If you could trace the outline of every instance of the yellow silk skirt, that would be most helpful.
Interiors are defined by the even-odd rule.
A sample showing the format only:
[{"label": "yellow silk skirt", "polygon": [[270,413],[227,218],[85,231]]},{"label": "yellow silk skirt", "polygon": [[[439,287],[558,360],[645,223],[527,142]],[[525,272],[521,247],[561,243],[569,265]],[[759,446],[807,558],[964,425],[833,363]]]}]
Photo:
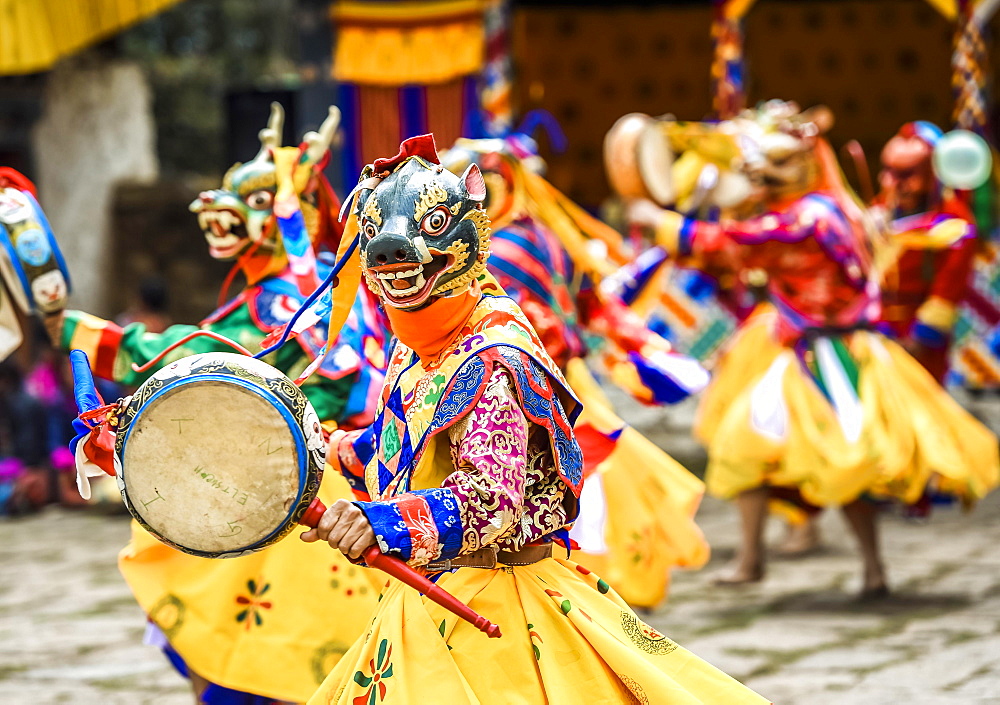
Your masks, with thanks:
[{"label": "yellow silk skirt", "polygon": [[731,395],[735,389],[740,389],[766,371],[774,360],[785,348],[774,340],[773,329],[777,319],[777,315],[772,305],[764,303],[757,306],[753,312],[741,325],[726,344],[725,349],[712,369],[712,380],[703,393],[699,404],[693,429],[694,436],[706,446],[710,445],[732,401]]},{"label": "yellow silk skirt", "polygon": [[920,364],[894,342],[873,332],[859,331],[836,340],[846,346],[857,372],[857,390],[845,383],[837,385],[837,377],[846,378],[833,363],[825,371],[834,401],[824,394],[789,348],[772,355],[772,343],[766,344],[761,357],[769,359],[766,369],[744,377],[724,372],[714,381],[712,393],[726,401],[700,435],[708,444],[709,462],[706,481],[709,492],[724,498],[764,485],[799,488],[805,500],[818,505],[843,505],[865,493],[910,503],[917,501],[927,488],[954,495],[970,505],[1000,483],[997,437],[959,406]]},{"label": "yellow silk skirt", "polygon": [[[324,542],[307,544],[298,539],[298,530],[274,545],[252,555],[225,559],[209,559],[187,555],[160,543],[133,521],[132,540],[119,555],[119,567],[140,606],[163,633],[191,670],[213,683],[236,690],[293,702],[304,702],[369,623],[376,604],[379,586],[384,585],[385,574],[352,565]],[[327,505],[340,498],[352,498],[347,482],[339,473],[327,467],[319,494]]]},{"label": "yellow silk skirt", "polygon": [[671,705],[767,703],[766,700],[640,621],[602,579],[572,562],[550,558],[533,565],[492,569],[461,568],[440,578],[439,585],[501,627],[503,637],[491,639],[410,588],[395,581],[384,592],[369,631],[350,648],[308,703],[312,705],[400,705],[506,703],[553,705],[557,703],[651,703]]},{"label": "yellow silk skirt", "polygon": [[700,568],[709,560],[710,548],[694,519],[704,493],[704,483],[636,430],[627,426],[613,411],[610,404],[581,360],[573,360],[567,370],[567,377],[574,392],[583,402],[584,409],[577,424],[587,423],[604,433],[623,429],[609,456],[586,478],[581,503],[581,513],[570,534],[582,547],[573,553],[573,560],[606,577],[627,604],[651,608],[663,602],[669,588],[671,568]]}]

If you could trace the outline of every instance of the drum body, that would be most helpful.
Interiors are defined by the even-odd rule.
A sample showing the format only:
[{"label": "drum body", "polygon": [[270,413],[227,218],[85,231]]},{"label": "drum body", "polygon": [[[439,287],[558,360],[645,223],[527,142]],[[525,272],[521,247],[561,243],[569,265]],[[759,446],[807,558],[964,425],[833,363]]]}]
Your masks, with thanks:
[{"label": "drum body", "polygon": [[158,539],[182,551],[204,557],[233,557],[265,548],[291,532],[319,489],[324,463],[325,443],[319,419],[305,395],[282,373],[260,360],[231,353],[206,353],[182,358],[152,375],[127,401],[119,414],[115,458],[118,481],[126,506],[139,523]]},{"label": "drum body", "polygon": [[6,282],[14,300],[25,313],[55,313],[64,309],[70,289],[68,269],[45,216],[38,203],[30,193],[12,187],[0,188],[0,274]]},{"label": "drum body", "polygon": [[653,118],[641,113],[631,113],[622,117],[614,124],[605,137],[604,148],[605,165],[611,185],[618,194],[626,198],[647,198],[664,207],[673,202],[675,195],[670,176],[673,154],[667,137]]}]

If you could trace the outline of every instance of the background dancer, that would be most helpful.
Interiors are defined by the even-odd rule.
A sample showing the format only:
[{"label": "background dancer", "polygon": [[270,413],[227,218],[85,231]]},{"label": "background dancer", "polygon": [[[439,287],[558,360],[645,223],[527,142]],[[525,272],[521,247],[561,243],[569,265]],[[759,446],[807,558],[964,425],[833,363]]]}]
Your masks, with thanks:
[{"label": "background dancer", "polygon": [[[327,670],[362,631],[375,604],[376,590],[364,570],[296,541],[284,541],[253,555],[225,560],[198,558],[167,547],[134,523],[132,541],[120,554],[120,569],[151,623],[146,640],[162,647],[179,671],[190,678],[200,703],[261,705],[273,701],[304,702]],[[318,132],[307,134],[299,147],[281,147],[283,111],[274,103],[268,128],[261,132],[261,150],[253,160],[230,168],[220,189],[203,192],[190,207],[198,216],[213,258],[235,261],[233,273],[245,277],[246,286],[199,325],[172,325],[160,334],[150,334],[140,322],[123,327],[76,310],[48,319],[49,328],[64,349],[84,349],[97,375],[136,385],[156,370],[192,353],[232,350],[217,338],[191,335],[206,330],[255,349],[285,324],[329,270],[322,250],[335,250],[342,234],[336,218],[340,205],[321,172],[337,125],[336,108]],[[374,394],[382,380],[384,337],[374,302],[363,294],[356,299],[340,337],[315,374],[301,386],[327,428],[363,426],[372,419]],[[327,342],[324,319],[265,359],[292,377],[302,373]],[[352,495],[345,481],[334,471],[326,473],[319,495],[328,503]],[[295,249],[300,260],[313,256],[306,269],[296,267]]]},{"label": "background dancer", "polygon": [[948,371],[950,346],[958,305],[966,296],[978,244],[972,212],[953,192],[945,193],[933,170],[932,154],[943,133],[935,126],[924,121],[905,124],[881,152],[882,171],[879,178],[881,188],[874,205],[890,229],[890,248],[895,256],[886,275],[882,319],[888,331],[942,384]]},{"label": "background dancer", "polygon": [[915,503],[929,485],[972,504],[1000,482],[996,437],[958,406],[902,348],[872,330],[878,321],[880,300],[865,213],[847,191],[829,146],[819,137],[833,122],[826,110],[801,111],[794,104],[771,101],[753,116],[759,127],[754,154],[747,154],[747,167],[765,193],[769,212],[757,218],[715,224],[691,220],[643,201],[631,209],[635,220],[655,228],[658,242],[674,254],[694,262],[709,261],[737,246],[743,254],[739,265],[764,269],[768,276],[768,293],[779,314],[772,333],[784,349],[767,370],[728,389],[731,404],[708,438],[709,464],[706,480],[710,492],[736,500],[741,516],[743,538],[734,571],[719,581],[736,584],[760,580],[764,575],[763,532],[768,500],[774,488],[796,491],[810,504],[841,506],[859,545],[863,561],[862,598],[878,598],[889,593],[878,545],[876,510],[868,497],[887,497]]}]

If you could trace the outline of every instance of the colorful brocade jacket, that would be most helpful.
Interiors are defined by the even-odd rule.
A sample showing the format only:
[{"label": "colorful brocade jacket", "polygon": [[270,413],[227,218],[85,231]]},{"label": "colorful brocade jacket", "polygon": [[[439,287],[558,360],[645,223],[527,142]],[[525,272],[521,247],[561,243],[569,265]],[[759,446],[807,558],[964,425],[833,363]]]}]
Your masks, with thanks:
[{"label": "colorful brocade jacket", "polygon": [[779,314],[779,336],[784,343],[795,343],[808,331],[844,332],[876,323],[879,312],[880,296],[878,288],[869,278],[849,221],[835,200],[827,193],[816,191],[787,202],[771,204],[770,212],[747,220],[713,223],[682,218],[676,227],[668,221],[667,229],[658,233],[660,241],[676,256],[691,260],[697,267],[708,270],[758,269],[767,273],[767,294]]},{"label": "colorful brocade jacket", "polygon": [[[232,348],[207,336],[195,337],[175,347],[152,368],[141,373],[134,372],[132,363],[141,366],[194,332],[204,329],[225,336],[252,351],[260,349],[262,340],[287,322],[304,301],[288,268],[245,289],[197,325],[173,325],[160,334],[148,333],[142,323],[133,323],[122,328],[114,323],[80,311],[66,311],[61,346],[65,350],[80,349],[87,353],[95,374],[103,378],[131,386],[140,384],[157,370],[182,357],[205,352],[233,352]],[[382,384],[388,335],[374,297],[362,290],[337,341],[318,370],[300,386],[322,420],[353,428],[369,425],[374,415],[376,397]],[[301,373],[323,348],[326,338],[326,322],[321,322],[264,359],[293,379]],[[328,271],[328,267],[320,262],[318,274],[323,278]]]},{"label": "colorful brocade jacket", "polygon": [[371,523],[381,549],[416,565],[448,559],[491,545],[500,550],[516,550],[528,544],[549,541],[575,518],[582,481],[582,455],[571,428],[580,407],[517,305],[509,297],[483,295],[465,326],[435,361],[424,361],[399,340],[394,343],[374,425],[369,428],[334,437],[333,452],[356,493],[365,493],[371,501],[356,501]]},{"label": "colorful brocade jacket", "polygon": [[895,265],[887,274],[883,296],[882,327],[894,337],[917,344],[913,349],[915,356],[936,379],[943,381],[948,369],[948,351],[959,305],[967,294],[977,248],[976,232],[967,209],[957,202],[945,202],[939,209],[899,218],[892,222],[893,244],[900,249]]}]

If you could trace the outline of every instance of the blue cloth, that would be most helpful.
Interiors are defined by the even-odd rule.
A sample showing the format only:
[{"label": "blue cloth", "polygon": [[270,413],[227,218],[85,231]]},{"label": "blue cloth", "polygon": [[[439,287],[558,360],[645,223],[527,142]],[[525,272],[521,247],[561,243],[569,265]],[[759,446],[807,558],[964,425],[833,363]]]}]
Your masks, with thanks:
[{"label": "blue cloth", "polygon": [[938,349],[946,347],[948,343],[948,336],[944,333],[933,327],[918,321],[913,324],[911,331],[911,335],[914,340],[927,347]]},{"label": "blue cloth", "polygon": [[[238,691],[210,683],[198,701],[204,705],[272,705],[277,702],[271,698]],[[173,667],[185,678],[190,678],[190,672],[183,658],[170,645],[163,646],[163,651]]]},{"label": "blue cloth", "polygon": [[[401,512],[400,503],[423,500],[427,504],[438,533],[439,553],[437,559],[445,560],[457,557],[461,551],[462,541],[462,528],[458,500],[450,489],[438,487],[424,490],[416,490],[386,501],[353,503],[363,511],[371,524],[383,551],[397,556],[404,560],[410,560],[413,554],[411,536],[411,526]],[[424,529],[413,525],[412,530],[423,533]]]}]

